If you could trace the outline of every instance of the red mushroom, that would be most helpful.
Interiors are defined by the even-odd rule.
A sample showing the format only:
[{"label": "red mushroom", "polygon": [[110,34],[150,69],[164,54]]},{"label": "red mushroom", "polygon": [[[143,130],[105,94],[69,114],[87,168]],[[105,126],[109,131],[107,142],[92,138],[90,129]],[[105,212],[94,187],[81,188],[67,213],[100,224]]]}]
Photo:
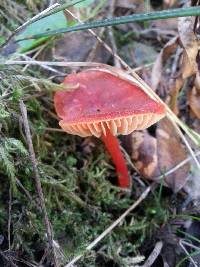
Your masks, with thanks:
[{"label": "red mushroom", "polygon": [[[165,113],[165,109],[163,105],[149,97],[143,90],[136,85],[117,76],[105,70],[93,69],[69,75],[65,78],[64,82],[67,86],[66,90],[56,91],[54,98],[55,108],[58,115],[61,119],[59,123],[62,129],[68,133],[78,135],[84,137],[93,135],[97,137],[101,137],[105,144],[114,162],[118,176],[118,185],[125,188],[130,185],[130,181],[126,164],[124,157],[120,149],[118,140],[115,136],[119,134],[125,135],[130,134],[132,131],[145,129],[164,117]],[[68,91],[71,84],[72,90]]]}]

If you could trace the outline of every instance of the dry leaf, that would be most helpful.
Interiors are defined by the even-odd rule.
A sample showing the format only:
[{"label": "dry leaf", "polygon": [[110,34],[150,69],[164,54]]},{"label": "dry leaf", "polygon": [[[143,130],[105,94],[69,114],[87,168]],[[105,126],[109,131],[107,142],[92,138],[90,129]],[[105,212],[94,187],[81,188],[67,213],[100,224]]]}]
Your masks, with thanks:
[{"label": "dry leaf", "polygon": [[132,153],[131,158],[133,159],[135,166],[137,169],[141,174],[143,176],[148,179],[151,179],[159,175],[158,165],[157,150],[157,142],[155,137],[152,137],[146,130],[141,132],[137,131],[133,132],[131,136],[132,149]]},{"label": "dry leaf", "polygon": [[126,0],[120,1],[122,0],[117,0],[116,2],[116,6],[121,8],[132,9],[137,10],[137,12],[143,12],[144,10],[144,5],[143,1],[139,0]]},{"label": "dry leaf", "polygon": [[197,38],[193,30],[195,19],[195,17],[180,17],[178,21],[178,28],[180,41],[184,49],[183,53],[182,64],[182,76],[184,79],[188,77],[189,77],[197,72],[197,66],[196,59],[198,51],[198,43]]},{"label": "dry leaf", "polygon": [[178,78],[174,80],[173,83],[170,83],[170,97],[169,106],[173,112],[177,115],[179,112],[177,101],[179,93],[182,87],[183,87],[184,81],[182,78]]},{"label": "dry leaf", "polygon": [[199,200],[200,198],[200,177],[198,168],[194,165],[192,165],[192,170],[188,180],[184,187],[184,189],[190,196],[194,201],[194,199]]},{"label": "dry leaf", "polygon": [[[181,140],[179,136],[176,132],[171,122],[165,117],[159,124],[157,130],[156,130],[158,150],[158,163],[161,173],[168,171],[187,158],[187,156],[185,148],[181,142]],[[187,163],[171,174],[165,177],[165,183],[176,192],[180,190],[184,186],[187,181],[189,173],[190,168],[190,164]]]},{"label": "dry leaf", "polygon": [[190,92],[189,93],[189,104],[191,109],[198,119],[200,119],[200,93],[198,92],[196,87],[194,86]]},{"label": "dry leaf", "polygon": [[157,58],[153,67],[152,72],[151,82],[152,88],[156,90],[161,80],[162,74],[162,72],[163,66],[168,58],[175,52],[178,45],[178,38],[177,36],[173,38],[164,46],[164,47],[161,51]]},{"label": "dry leaf", "polygon": [[99,46],[99,43],[94,36],[93,36],[88,32],[81,31],[83,32],[75,33],[70,33],[70,35],[67,35],[57,41],[54,49],[53,54],[54,58],[61,61],[87,61],[88,57],[90,57],[90,55],[95,49],[95,55],[93,59],[91,60],[98,62],[105,62],[108,60],[109,56],[105,49],[104,50],[100,44]]},{"label": "dry leaf", "polygon": [[199,72],[197,72],[196,77],[195,79],[193,88],[188,93],[188,101],[190,108],[194,114],[199,120],[200,118],[200,77]]},{"label": "dry leaf", "polygon": [[[131,157],[135,166],[141,175],[145,178],[155,181],[160,181],[158,177],[175,167],[179,163],[186,159],[187,156],[185,148],[181,142],[180,138],[176,132],[171,122],[166,118],[159,123],[156,133],[157,138],[150,135],[147,130],[143,131],[137,131],[132,133],[131,138],[131,148],[132,146]],[[178,192],[185,184],[187,181],[189,176],[190,164],[188,163],[183,166],[179,168],[172,173],[164,177],[164,185],[170,187],[174,192]]]},{"label": "dry leaf", "polygon": [[164,5],[169,8],[170,7],[174,6],[176,4],[176,0],[164,0]]}]

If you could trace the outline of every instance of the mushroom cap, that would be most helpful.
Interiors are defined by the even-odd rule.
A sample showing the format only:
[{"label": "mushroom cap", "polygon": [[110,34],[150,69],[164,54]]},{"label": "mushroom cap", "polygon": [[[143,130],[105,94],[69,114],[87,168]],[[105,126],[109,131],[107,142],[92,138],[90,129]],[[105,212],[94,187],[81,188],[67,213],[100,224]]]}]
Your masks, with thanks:
[{"label": "mushroom cap", "polygon": [[98,70],[98,69],[96,70],[89,70],[80,72],[76,74],[71,74],[66,77],[63,83],[68,88],[66,89],[57,91],[54,96],[55,109],[61,120],[59,124],[63,130],[69,133],[85,137],[93,135],[99,138],[102,134],[106,135],[106,131],[110,130],[113,135],[121,134],[124,135],[128,134],[135,130],[142,130],[152,125],[165,116],[165,109],[164,105],[152,99],[140,88],[136,85],[113,74],[107,71]]}]

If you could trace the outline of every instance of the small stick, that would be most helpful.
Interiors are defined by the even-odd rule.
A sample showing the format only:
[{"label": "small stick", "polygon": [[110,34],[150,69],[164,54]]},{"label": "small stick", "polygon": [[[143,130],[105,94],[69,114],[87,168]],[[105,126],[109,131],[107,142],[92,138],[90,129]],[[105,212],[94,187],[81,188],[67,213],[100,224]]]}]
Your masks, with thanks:
[{"label": "small stick", "polygon": [[155,246],[153,250],[145,262],[141,267],[148,267],[152,266],[152,265],[155,261],[159,255],[161,251],[163,246],[163,242],[162,241],[158,241]]},{"label": "small stick", "polygon": [[12,203],[12,188],[10,184],[9,193],[9,201],[8,216],[8,247],[10,251],[11,247],[11,233],[10,235],[11,231],[11,219]]},{"label": "small stick", "polygon": [[33,177],[35,181],[36,190],[39,198],[41,208],[43,213],[45,226],[46,227],[47,237],[50,249],[52,250],[54,258],[55,265],[56,267],[56,261],[53,246],[53,236],[52,234],[50,221],[49,221],[43,193],[40,180],[40,177],[37,166],[37,161],[36,159],[32,141],[29,123],[28,121],[27,112],[26,106],[24,104],[22,100],[20,100],[20,108],[22,116],[25,132],[26,137],[28,145],[29,152],[32,164],[33,170]]},{"label": "small stick", "polygon": [[1,249],[0,252],[0,256],[6,260],[10,265],[12,267],[18,267],[13,261],[12,259],[5,255],[5,254]]},{"label": "small stick", "polygon": [[[146,198],[149,193],[151,189],[151,186],[150,186],[146,188],[146,189],[141,195],[126,211],[115,221],[102,233],[91,243],[86,247],[85,252],[88,251],[89,251],[95,247],[102,239],[112,231],[115,227],[121,223],[128,214],[132,211]],[[73,264],[77,262],[83,255],[84,257],[84,253],[82,253],[74,258],[74,259],[64,266],[65,267],[73,267]]]},{"label": "small stick", "polygon": [[179,243],[180,246],[183,250],[190,260],[194,267],[198,267],[197,263],[196,263],[190,254],[185,247],[181,241]]}]

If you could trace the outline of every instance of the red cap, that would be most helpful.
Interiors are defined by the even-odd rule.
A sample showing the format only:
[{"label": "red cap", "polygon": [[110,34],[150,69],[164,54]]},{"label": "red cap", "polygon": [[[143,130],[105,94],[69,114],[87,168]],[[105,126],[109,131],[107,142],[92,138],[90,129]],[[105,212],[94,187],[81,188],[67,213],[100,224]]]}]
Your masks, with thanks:
[{"label": "red cap", "polygon": [[[98,70],[88,70],[75,74],[71,74],[66,77],[63,84],[68,86],[66,89],[57,91],[54,97],[55,108],[58,115],[61,119],[59,123],[63,130],[71,134],[75,134],[81,136],[89,136],[94,135],[99,138],[102,134],[106,135],[106,129],[109,129],[113,135],[121,134],[125,135],[130,133],[135,130],[139,130],[147,128],[165,116],[165,109],[164,105],[152,99],[140,88],[136,85],[130,82],[116,76],[106,70],[104,71],[96,69]],[[70,91],[70,86],[72,87]]]}]

